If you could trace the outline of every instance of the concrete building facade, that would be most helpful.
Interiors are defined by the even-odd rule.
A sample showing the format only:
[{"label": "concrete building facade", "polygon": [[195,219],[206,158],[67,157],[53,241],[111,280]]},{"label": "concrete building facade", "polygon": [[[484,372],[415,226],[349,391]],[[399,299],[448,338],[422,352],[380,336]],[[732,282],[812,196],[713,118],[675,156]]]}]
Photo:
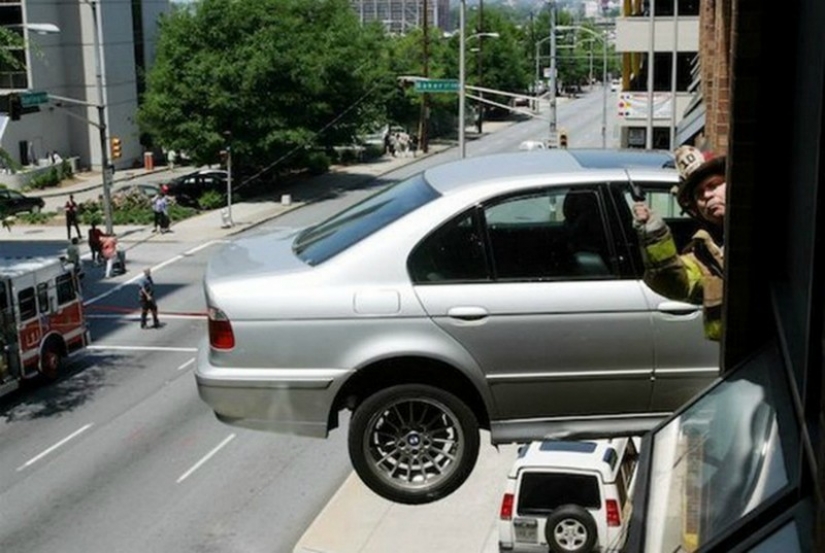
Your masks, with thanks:
[{"label": "concrete building facade", "polygon": [[412,28],[423,28],[426,11],[427,24],[430,27],[438,27],[445,31],[451,30],[450,13],[450,0],[351,0],[351,4],[362,24],[368,22],[376,21],[381,22],[389,33],[404,34]]},{"label": "concrete building facade", "polygon": [[699,13],[700,5],[697,0],[685,0],[653,3],[652,12],[649,3],[641,0],[625,0],[622,9],[622,15],[616,19],[616,51],[622,55],[622,81],[617,103],[621,147],[671,149],[678,143],[674,132],[694,98],[692,91],[696,81],[694,67],[702,40]]},{"label": "concrete building facade", "polygon": [[[45,160],[49,152],[56,151],[64,158],[76,158],[79,167],[101,168],[101,143],[98,126],[98,69],[103,90],[102,103],[106,108],[107,128],[106,148],[113,136],[121,139],[122,157],[109,161],[117,168],[130,167],[142,160],[143,152],[135,119],[140,94],[143,90],[143,76],[154,58],[159,17],[171,8],[169,1],[133,0],[126,2],[101,2],[97,0],[79,0],[73,3],[57,0],[12,0],[0,3],[0,24],[21,33],[25,44],[20,56],[24,63],[22,68],[0,67],[0,94],[33,91],[48,93],[49,101],[39,105],[38,110],[26,113],[17,121],[6,121],[0,145],[18,164],[29,165]],[[34,32],[43,24],[55,25],[59,30],[45,34]],[[97,40],[101,48],[96,53]]]}]

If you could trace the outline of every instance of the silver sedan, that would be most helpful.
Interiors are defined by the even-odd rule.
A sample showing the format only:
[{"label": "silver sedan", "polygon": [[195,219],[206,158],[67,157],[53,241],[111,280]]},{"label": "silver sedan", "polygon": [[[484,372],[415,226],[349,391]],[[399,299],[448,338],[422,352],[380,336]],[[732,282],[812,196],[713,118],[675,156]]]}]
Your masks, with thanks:
[{"label": "silver sedan", "polygon": [[550,437],[595,437],[636,433],[648,430],[718,377],[718,346],[703,338],[700,306],[666,300],[641,281],[643,269],[629,206],[641,190],[664,217],[679,240],[691,234],[692,221],[681,214],[670,192],[678,177],[669,154],[660,152],[550,149],[474,158],[438,166],[390,187],[312,227],[243,238],[228,245],[210,261],[204,280],[210,333],[200,352],[196,375],[200,395],[223,422],[248,428],[321,437],[337,426],[339,411],[350,409],[349,454],[358,474],[375,492],[393,501],[413,504],[434,501],[456,490],[472,472],[478,452],[480,428],[489,429],[492,443],[518,442]]}]

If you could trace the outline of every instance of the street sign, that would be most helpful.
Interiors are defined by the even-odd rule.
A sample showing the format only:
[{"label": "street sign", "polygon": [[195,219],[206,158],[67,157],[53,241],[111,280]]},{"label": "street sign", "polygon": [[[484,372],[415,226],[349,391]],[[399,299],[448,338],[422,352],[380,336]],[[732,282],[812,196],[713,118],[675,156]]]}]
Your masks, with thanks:
[{"label": "street sign", "polygon": [[428,79],[415,81],[414,86],[415,92],[457,92],[459,89],[459,84],[457,80],[453,79]]},{"label": "street sign", "polygon": [[20,95],[21,104],[23,108],[34,107],[48,102],[48,93],[44,91],[29,91],[27,92],[21,92]]}]

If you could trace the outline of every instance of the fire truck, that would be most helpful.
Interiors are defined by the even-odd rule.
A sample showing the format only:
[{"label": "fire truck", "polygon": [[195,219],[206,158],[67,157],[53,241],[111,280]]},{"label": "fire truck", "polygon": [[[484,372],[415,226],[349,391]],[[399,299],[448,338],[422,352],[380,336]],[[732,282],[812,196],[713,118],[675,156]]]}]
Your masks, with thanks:
[{"label": "fire truck", "polygon": [[90,341],[77,274],[73,264],[63,259],[42,257],[0,257],[0,397],[18,388],[24,381],[38,377],[53,380],[58,378],[69,354],[88,345]]}]

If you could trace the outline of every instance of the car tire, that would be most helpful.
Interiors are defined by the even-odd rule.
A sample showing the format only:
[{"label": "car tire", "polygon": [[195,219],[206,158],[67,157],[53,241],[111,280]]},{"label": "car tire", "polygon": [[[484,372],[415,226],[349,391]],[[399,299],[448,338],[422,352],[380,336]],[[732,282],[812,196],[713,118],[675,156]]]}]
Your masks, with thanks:
[{"label": "car tire", "polygon": [[33,205],[35,206],[32,206],[31,211],[33,214],[39,214],[41,211],[41,206],[37,205]]},{"label": "car tire", "polygon": [[546,520],[545,531],[545,537],[551,553],[589,553],[594,550],[598,538],[597,527],[592,515],[583,507],[576,505],[562,505],[553,510]]},{"label": "car tire", "polygon": [[356,472],[364,483],[377,494],[391,501],[406,504],[422,504],[435,501],[450,494],[463,484],[473,470],[479,451],[479,427],[476,417],[466,404],[453,394],[429,385],[415,384],[403,384],[382,390],[365,399],[354,411],[350,422],[348,440],[350,458]]}]

